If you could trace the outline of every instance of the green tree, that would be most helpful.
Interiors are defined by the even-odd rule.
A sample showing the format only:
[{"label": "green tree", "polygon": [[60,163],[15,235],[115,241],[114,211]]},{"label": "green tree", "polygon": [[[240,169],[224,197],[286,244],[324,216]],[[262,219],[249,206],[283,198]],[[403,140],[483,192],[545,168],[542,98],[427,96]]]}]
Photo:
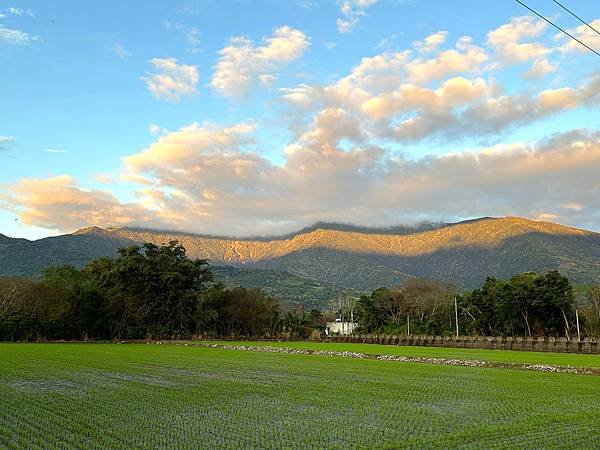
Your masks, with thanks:
[{"label": "green tree", "polygon": [[117,259],[100,259],[88,265],[85,269],[109,299],[108,306],[110,311],[111,333],[115,338],[127,337],[134,338],[146,337],[153,338],[182,337],[190,334],[195,325],[196,310],[201,301],[201,297],[212,277],[207,260],[191,260],[187,258],[185,248],[176,241],[171,241],[167,245],[159,246],[147,243],[142,246],[132,246],[120,250]]},{"label": "green tree", "polygon": [[547,273],[546,275],[538,277],[535,281],[536,293],[534,300],[534,305],[536,308],[536,318],[538,322],[538,329],[544,334],[563,334],[570,338],[572,333],[571,328],[575,318],[574,309],[575,300],[572,286],[567,278],[555,270]]}]

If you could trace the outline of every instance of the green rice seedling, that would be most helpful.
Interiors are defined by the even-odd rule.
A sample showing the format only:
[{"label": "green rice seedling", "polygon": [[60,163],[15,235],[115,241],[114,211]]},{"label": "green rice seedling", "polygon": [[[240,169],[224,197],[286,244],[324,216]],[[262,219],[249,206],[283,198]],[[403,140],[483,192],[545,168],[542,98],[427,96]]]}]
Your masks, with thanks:
[{"label": "green rice seedling", "polygon": [[[162,345],[58,344],[0,344],[0,448],[86,449],[123,448],[266,448],[501,448],[599,448],[600,442],[597,431],[600,423],[600,375],[537,372],[502,368],[468,367],[305,354],[294,354]],[[342,351],[361,352],[353,346]]]}]

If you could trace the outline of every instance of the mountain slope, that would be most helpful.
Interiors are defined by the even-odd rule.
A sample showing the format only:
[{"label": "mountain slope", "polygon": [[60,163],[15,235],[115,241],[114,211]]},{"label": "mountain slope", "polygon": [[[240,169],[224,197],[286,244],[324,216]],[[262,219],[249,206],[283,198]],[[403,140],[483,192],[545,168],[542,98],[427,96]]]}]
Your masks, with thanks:
[{"label": "mountain slope", "polygon": [[129,240],[116,236],[96,234],[79,234],[75,233],[32,241],[21,239],[10,239],[0,244],[0,276],[38,276],[46,266],[69,263],[79,267],[97,257],[104,256],[114,256],[119,248],[133,244]]},{"label": "mountain slope", "polygon": [[454,283],[459,287],[472,288],[481,284],[487,276],[505,277],[528,270],[542,272],[556,268],[577,283],[600,283],[600,234],[547,222],[539,222],[513,217],[502,218],[483,218],[459,223],[410,229],[406,228],[366,231],[348,226],[330,226],[324,223],[281,238],[256,238],[238,239],[139,229],[112,229],[88,228],[69,235],[35,241],[21,241],[10,244],[0,244],[0,274],[36,274],[47,264],[55,264],[62,261],[81,264],[96,256],[113,254],[117,247],[133,243],[150,242],[161,244],[178,239],[185,247],[191,257],[209,258],[212,264],[278,271],[330,285],[366,291],[380,286],[393,286],[410,277],[425,277]]},{"label": "mountain slope", "polygon": [[287,238],[275,238],[268,240],[220,238],[188,234],[135,229],[119,229],[109,230],[110,235],[139,242],[165,242],[176,239],[183,243],[191,255],[196,256],[204,255],[214,261],[237,264],[254,263],[264,260],[276,258],[295,252],[312,248],[319,248],[361,254],[371,254],[409,256],[418,256],[442,251],[473,247],[482,248],[497,247],[510,238],[532,233],[555,236],[586,236],[598,239],[600,234],[571,228],[556,224],[509,217],[497,219],[490,218],[460,223],[436,229],[405,234],[369,233],[321,228]]},{"label": "mountain slope", "polygon": [[[97,228],[88,228],[69,235],[47,238],[36,241],[10,238],[0,234],[0,276],[21,276],[32,277],[40,275],[44,268],[53,265],[68,263],[81,267],[93,259],[102,256],[114,256],[119,248],[137,243],[135,242],[112,236],[110,232]],[[282,306],[289,307],[300,304],[308,309],[315,308],[320,309],[326,307],[331,299],[352,292],[347,289],[328,283],[298,276],[284,271],[223,266],[213,266],[213,271],[216,280],[222,281],[228,287],[242,286],[250,288],[260,288],[267,294],[281,302]]]},{"label": "mountain slope", "polygon": [[285,271],[253,268],[243,268],[228,266],[212,266],[215,279],[222,281],[228,287],[243,286],[249,288],[260,288],[271,297],[280,301],[283,307],[292,307],[296,305],[302,305],[308,310],[315,308],[320,309],[326,308],[331,299],[348,294],[355,296],[356,292],[324,282],[291,274]]}]

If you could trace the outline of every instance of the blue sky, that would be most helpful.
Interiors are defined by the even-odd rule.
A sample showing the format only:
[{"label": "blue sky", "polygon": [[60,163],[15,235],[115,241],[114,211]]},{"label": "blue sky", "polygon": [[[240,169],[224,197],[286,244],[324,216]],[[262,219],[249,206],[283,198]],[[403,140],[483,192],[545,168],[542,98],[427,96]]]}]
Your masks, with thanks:
[{"label": "blue sky", "polygon": [[[600,230],[598,171],[600,151],[598,97],[600,58],[566,39],[511,0],[494,0],[477,9],[472,1],[395,0],[303,1],[182,1],[178,2],[114,1],[0,2],[0,233],[33,238],[76,230],[80,226],[141,226],[236,235],[287,232],[321,219],[382,226],[426,220],[457,220],[484,215],[516,215]],[[600,38],[549,0],[530,0],[529,4],[600,51]],[[580,16],[600,26],[600,4],[571,0],[565,3]]]}]

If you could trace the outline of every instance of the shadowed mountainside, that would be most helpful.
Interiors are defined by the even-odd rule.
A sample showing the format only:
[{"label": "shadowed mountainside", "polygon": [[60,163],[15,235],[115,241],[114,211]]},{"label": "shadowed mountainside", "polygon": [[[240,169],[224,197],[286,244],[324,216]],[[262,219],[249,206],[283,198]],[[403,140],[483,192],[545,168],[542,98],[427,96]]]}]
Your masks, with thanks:
[{"label": "shadowed mountainside", "polygon": [[259,288],[269,296],[280,301],[284,309],[298,305],[302,305],[308,310],[315,308],[320,309],[325,308],[331,300],[340,296],[358,294],[350,289],[341,288],[333,284],[291,274],[285,271],[260,268],[243,268],[228,266],[213,266],[212,268],[215,278],[229,287],[243,286],[249,288]]},{"label": "shadowed mountainside", "polygon": [[136,229],[117,229],[85,228],[72,234],[35,241],[13,240],[8,244],[0,238],[0,275],[37,275],[46,265],[66,262],[81,265],[95,257],[114,254],[117,248],[134,243],[149,242],[160,244],[179,239],[192,258],[208,258],[213,265],[227,265],[239,268],[265,269],[311,280],[331,286],[361,290],[369,290],[381,286],[394,286],[410,277],[424,277],[453,283],[462,288],[472,288],[481,284],[487,276],[505,277],[528,270],[542,272],[556,268],[576,283],[596,283],[600,281],[600,234],[547,222],[538,222],[520,218],[485,218],[452,224],[431,225],[412,229],[405,227],[365,231],[351,226],[321,224],[287,236],[276,238],[223,238],[182,233]]}]

